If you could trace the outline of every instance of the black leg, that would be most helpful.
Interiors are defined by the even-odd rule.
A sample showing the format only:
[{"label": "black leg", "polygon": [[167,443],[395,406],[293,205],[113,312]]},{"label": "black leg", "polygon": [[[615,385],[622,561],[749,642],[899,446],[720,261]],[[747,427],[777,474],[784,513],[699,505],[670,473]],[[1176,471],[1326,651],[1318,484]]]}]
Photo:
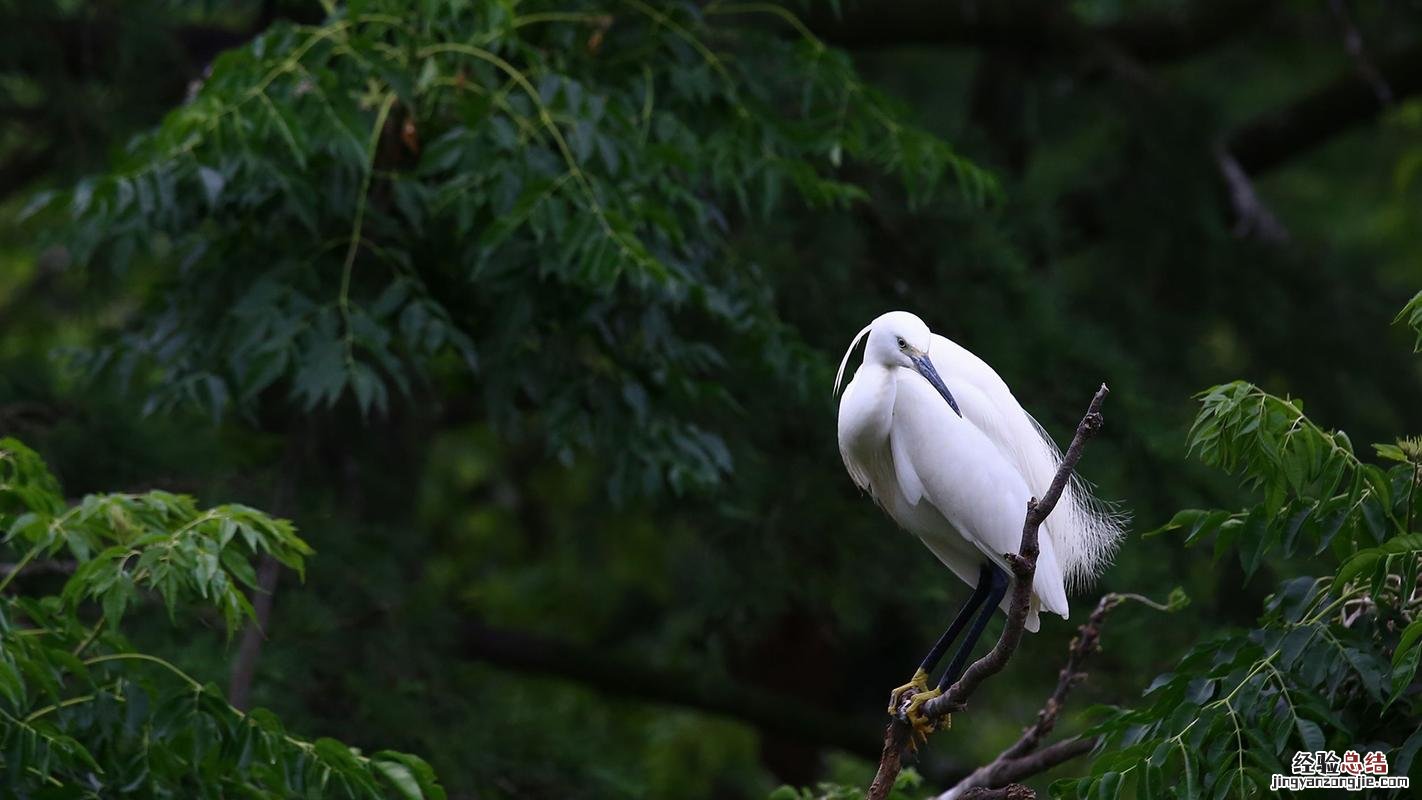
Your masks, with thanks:
[{"label": "black leg", "polygon": [[928,675],[936,668],[950,646],[991,592],[992,568],[988,563],[981,567],[978,583],[970,597],[960,609],[958,614],[921,663],[920,671]]},{"label": "black leg", "polygon": [[988,573],[979,583],[979,590],[985,583],[989,586],[985,604],[978,615],[950,665],[938,683],[939,690],[945,690],[958,680],[966,666],[967,661],[992,616],[1005,595],[1009,584],[1009,579],[1005,571],[995,565],[985,564],[984,571]]}]

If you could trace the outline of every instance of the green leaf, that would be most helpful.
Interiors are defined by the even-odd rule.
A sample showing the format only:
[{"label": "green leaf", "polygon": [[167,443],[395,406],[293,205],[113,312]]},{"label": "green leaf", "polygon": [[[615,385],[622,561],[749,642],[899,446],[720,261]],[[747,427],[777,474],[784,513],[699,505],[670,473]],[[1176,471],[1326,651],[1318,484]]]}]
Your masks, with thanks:
[{"label": "green leaf", "polygon": [[315,753],[330,766],[347,774],[361,771],[361,764],[350,747],[334,739],[324,737],[317,739],[314,743]]},{"label": "green leaf", "polygon": [[424,794],[419,783],[408,767],[401,763],[383,760],[373,760],[370,765],[378,772],[393,786],[400,795],[408,800],[424,800]]},{"label": "green leaf", "polygon": [[1395,752],[1390,761],[1390,773],[1396,775],[1406,775],[1410,774],[1411,767],[1417,753],[1422,747],[1422,726],[1419,726]]},{"label": "green leaf", "polygon": [[1140,785],[1141,797],[1147,800],[1164,796],[1164,783],[1162,770],[1160,766],[1154,763],[1147,763],[1145,767],[1144,775]]},{"label": "green leaf", "polygon": [[1107,772],[1101,776],[1095,794],[1096,800],[1116,800],[1120,793],[1122,781],[1120,772]]},{"label": "green leaf", "polygon": [[1391,690],[1383,706],[1384,710],[1390,708],[1406,691],[1410,687],[1418,669],[1419,663],[1422,659],[1422,649],[1414,647],[1404,650],[1400,649],[1394,657],[1390,683]]},{"label": "green leaf", "polygon": [[1304,750],[1315,751],[1324,750],[1326,742],[1322,730],[1318,724],[1302,717],[1296,717],[1295,724]]},{"label": "green leaf", "polygon": [[1422,641],[1422,619],[1415,619],[1402,632],[1394,652],[1392,661],[1394,665],[1398,664],[1408,652],[1414,651],[1419,642]]},{"label": "green leaf", "polygon": [[1394,444],[1375,444],[1373,446],[1377,455],[1383,459],[1403,463],[1408,463],[1408,459],[1399,446]]},{"label": "green leaf", "polygon": [[1372,569],[1378,563],[1381,556],[1375,549],[1360,551],[1346,561],[1340,568],[1335,577],[1334,582],[1335,591],[1342,592],[1346,586]]},{"label": "green leaf", "polygon": [[1414,352],[1422,352],[1422,291],[1419,291],[1399,312],[1394,320],[1394,324],[1401,322],[1412,328],[1417,336],[1414,348]]},{"label": "green leaf", "polygon": [[13,709],[18,710],[27,706],[27,694],[24,680],[18,667],[12,662],[0,658],[0,692],[10,703]]},{"label": "green leaf", "polygon": [[1182,529],[1193,530],[1199,521],[1205,518],[1210,512],[1199,509],[1186,509],[1178,512],[1165,524],[1142,534],[1142,538],[1152,538],[1167,532]]},{"label": "green leaf", "polygon": [[1378,702],[1383,702],[1388,690],[1387,683],[1388,671],[1382,661],[1371,654],[1352,647],[1345,647],[1342,651],[1344,658],[1353,669],[1367,691]]},{"label": "green leaf", "polygon": [[1186,532],[1185,540],[1186,544],[1192,544],[1216,531],[1234,516],[1228,511],[1216,510],[1209,511],[1190,509],[1179,512],[1164,526],[1146,535],[1151,536],[1174,530],[1182,530]]},{"label": "green leaf", "polygon": [[118,628],[125,609],[133,593],[133,583],[131,577],[122,572],[102,597],[102,604],[105,622],[111,630]]}]

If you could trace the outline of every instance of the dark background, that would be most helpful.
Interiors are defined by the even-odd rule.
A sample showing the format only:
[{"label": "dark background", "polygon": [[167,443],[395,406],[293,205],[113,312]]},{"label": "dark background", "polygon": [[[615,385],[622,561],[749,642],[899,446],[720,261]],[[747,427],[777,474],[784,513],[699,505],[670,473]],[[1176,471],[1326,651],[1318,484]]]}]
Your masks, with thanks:
[{"label": "dark background", "polygon": [[[276,709],[293,730],[425,754],[455,797],[758,797],[780,782],[863,781],[877,750],[886,691],[902,682],[967,590],[856,491],[838,463],[830,379],[849,337],[877,313],[903,307],[992,363],[1031,412],[1063,443],[1097,384],[1109,382],[1108,427],[1083,460],[1082,473],[1133,514],[1135,532],[1159,527],[1179,508],[1229,506],[1242,492],[1231,480],[1191,462],[1183,446],[1199,390],[1238,377],[1305,400],[1312,420],[1347,430],[1360,450],[1422,423],[1422,373],[1393,317],[1422,281],[1422,45],[1417,3],[1089,1],[1063,6],[886,1],[802,10],[811,29],[849,52],[861,75],[1001,184],[996,200],[915,205],[873,169],[848,163],[845,176],[868,187],[867,200],[836,209],[788,202],[773,215],[731,220],[730,250],[756,263],[767,311],[798,345],[787,359],[804,391],[788,394],[712,326],[680,332],[721,346],[720,390],[732,401],[715,411],[733,466],[714,485],[629,492],[608,486],[616,443],[569,449],[550,444],[530,408],[491,409],[480,377],[443,363],[383,413],[362,414],[352,398],[308,411],[269,391],[245,414],[212,415],[183,407],[144,415],[143,398],[119,381],[82,378],[65,357],[141,324],[162,281],[90,270],[65,247],[63,220],[21,213],[38,190],[64,189],[120,160],[124,142],[182,102],[214,56],[276,23],[320,20],[321,9],[300,4],[12,4],[0,49],[0,433],[22,437],[49,458],[69,493],[157,487],[249,503],[294,520],[317,551],[305,583],[280,575],[264,641],[170,628],[158,613],[138,638],[250,702]],[[1160,599],[1181,585],[1194,602],[1168,618],[1134,605],[1116,613],[1075,707],[1131,700],[1208,629],[1251,622],[1272,581],[1170,540],[1132,536],[1096,590],[1073,601],[1078,620],[1101,590],[1134,591]],[[1030,719],[1053,682],[1073,626],[1050,620],[919,764],[937,782],[990,759]]]}]

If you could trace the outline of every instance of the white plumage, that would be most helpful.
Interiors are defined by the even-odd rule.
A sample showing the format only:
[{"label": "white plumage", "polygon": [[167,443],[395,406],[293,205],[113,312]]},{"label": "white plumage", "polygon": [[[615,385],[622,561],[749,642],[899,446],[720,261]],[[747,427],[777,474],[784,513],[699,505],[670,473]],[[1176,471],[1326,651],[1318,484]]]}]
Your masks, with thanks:
[{"label": "white plumage", "polygon": [[[1028,498],[1045,493],[1060,463],[1061,452],[988,364],[947,338],[932,333],[919,318],[906,312],[890,312],[879,317],[856,336],[840,365],[835,385],[837,392],[849,358],[858,340],[868,334],[863,362],[844,392],[838,414],[839,447],[849,474],[902,527],[918,536],[940,561],[970,586],[977,584],[980,565],[986,560],[1007,568],[1003,554],[1017,551]],[[1074,478],[1040,532],[1040,549],[1027,628],[1037,631],[1039,608],[1068,617],[1067,591],[1091,580],[1107,565],[1122,534],[1122,519],[1093,498],[1086,484]],[[929,376],[942,382],[946,395],[931,383]]]}]

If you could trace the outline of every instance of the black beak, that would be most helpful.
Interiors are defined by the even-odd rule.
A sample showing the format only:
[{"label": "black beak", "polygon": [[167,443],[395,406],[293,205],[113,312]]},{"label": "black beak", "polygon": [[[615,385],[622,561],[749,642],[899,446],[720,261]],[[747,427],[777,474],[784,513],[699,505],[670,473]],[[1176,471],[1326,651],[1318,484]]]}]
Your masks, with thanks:
[{"label": "black beak", "polygon": [[910,357],[912,362],[919,373],[935,388],[957,415],[961,418],[962,414],[955,400],[939,375],[926,353]]}]

